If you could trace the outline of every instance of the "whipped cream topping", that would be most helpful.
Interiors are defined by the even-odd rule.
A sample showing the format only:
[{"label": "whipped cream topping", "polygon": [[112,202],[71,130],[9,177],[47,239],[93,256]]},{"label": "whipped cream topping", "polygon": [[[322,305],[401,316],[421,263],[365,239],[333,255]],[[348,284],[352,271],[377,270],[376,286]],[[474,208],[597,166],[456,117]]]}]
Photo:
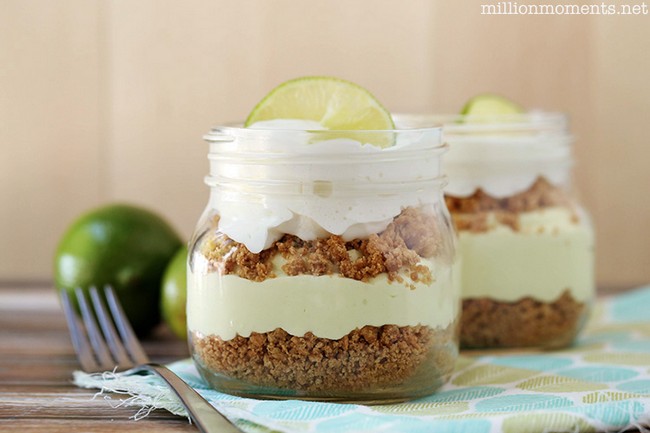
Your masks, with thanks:
[{"label": "whipped cream topping", "polygon": [[445,158],[445,172],[450,180],[444,191],[448,194],[457,197],[467,197],[479,189],[496,198],[502,198],[522,192],[530,188],[537,178],[543,177],[556,186],[566,185],[569,181],[572,162],[571,148],[572,138],[568,133],[566,117],[560,114],[537,111],[527,113],[495,123],[477,123],[465,122],[462,118],[436,119],[429,118],[429,122],[438,121],[444,124],[444,139],[449,145],[449,151]]},{"label": "whipped cream topping", "polygon": [[531,140],[520,139],[518,140],[510,139],[506,141],[489,138],[459,138],[448,136],[447,141],[450,146],[449,157],[446,161],[445,169],[449,182],[445,189],[446,194],[458,197],[469,197],[479,189],[496,198],[504,198],[528,190],[539,177],[543,177],[553,184],[559,186],[568,184],[570,178],[571,156],[568,147],[557,146],[553,140],[545,140],[538,138]]},{"label": "whipped cream topping", "polygon": [[[211,135],[210,174],[206,183],[220,187],[211,189],[209,207],[217,210],[220,216],[218,229],[234,240],[244,244],[252,252],[257,253],[269,247],[285,234],[294,234],[305,241],[334,234],[349,240],[363,238],[382,231],[405,207],[430,205],[439,199],[434,188],[440,188],[440,155],[445,149],[440,143],[440,129],[421,129],[357,133],[353,131],[319,135],[325,128],[313,121],[281,119],[256,123],[249,128],[224,128]],[[384,149],[364,141],[364,137],[372,138],[375,133],[394,137],[394,144]]]}]

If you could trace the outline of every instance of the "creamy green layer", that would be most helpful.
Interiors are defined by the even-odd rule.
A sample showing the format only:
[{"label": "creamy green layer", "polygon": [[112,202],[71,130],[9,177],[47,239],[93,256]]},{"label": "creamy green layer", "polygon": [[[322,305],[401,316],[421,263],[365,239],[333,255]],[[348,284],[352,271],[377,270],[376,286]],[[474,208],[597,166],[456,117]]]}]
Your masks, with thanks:
[{"label": "creamy green layer", "polygon": [[588,222],[583,217],[576,223],[572,212],[565,208],[558,207],[520,214],[519,231],[514,231],[509,227],[492,220],[488,231],[477,233],[462,230],[459,234],[459,251],[462,263],[461,281],[463,298],[488,298],[508,302],[517,301],[527,296],[545,302],[555,301],[566,289],[578,301],[585,301],[592,297],[595,289],[594,274],[594,235]]},{"label": "creamy green layer", "polygon": [[378,326],[389,324],[401,326],[427,325],[433,327],[446,327],[455,320],[459,312],[459,291],[452,279],[452,269],[448,266],[438,266],[432,262],[421,261],[432,270],[434,281],[428,284],[414,282],[407,280],[413,287],[397,282],[389,282],[385,273],[364,282],[336,275],[318,276],[303,275],[295,276],[284,275],[258,282],[251,281],[234,275],[221,275],[215,272],[201,275],[194,274],[188,269],[187,317],[189,330],[207,335],[216,335],[228,341],[237,335],[248,337],[252,332],[265,333],[281,328],[292,335],[301,336],[308,332],[322,338],[339,339],[356,329],[367,325]]}]

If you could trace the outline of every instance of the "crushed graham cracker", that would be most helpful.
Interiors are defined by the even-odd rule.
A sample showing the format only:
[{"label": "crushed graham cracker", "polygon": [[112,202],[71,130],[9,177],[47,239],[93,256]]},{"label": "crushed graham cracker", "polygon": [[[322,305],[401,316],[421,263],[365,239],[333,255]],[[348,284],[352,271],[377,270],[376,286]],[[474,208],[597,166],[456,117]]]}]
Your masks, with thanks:
[{"label": "crushed graham cracker", "polygon": [[461,323],[461,347],[468,348],[531,347],[554,348],[565,347],[571,343],[587,318],[587,305],[574,299],[568,289],[555,301],[547,303],[527,297],[515,302],[503,302],[488,298],[467,298],[463,300]]},{"label": "crushed graham cracker", "polygon": [[233,379],[244,382],[249,386],[292,390],[316,396],[320,393],[345,393],[359,391],[367,393],[392,387],[403,392],[412,388],[421,390],[424,382],[437,388],[453,370],[457,354],[456,343],[457,322],[444,329],[418,325],[399,327],[395,325],[369,326],[354,330],[342,338],[337,340],[316,337],[310,331],[302,337],[292,336],[280,328],[266,333],[253,333],[248,337],[238,336],[231,340],[225,341],[216,336],[204,336],[195,332],[191,336],[193,355],[202,374],[217,389],[228,389],[228,380]]},{"label": "crushed graham cracker", "polygon": [[370,235],[368,239],[344,241],[342,237],[335,235],[313,240],[305,241],[293,235],[286,234],[271,246],[259,253],[251,253],[244,244],[236,242],[217,230],[218,216],[213,220],[213,227],[203,240],[200,250],[208,260],[210,268],[223,274],[234,274],[240,277],[259,282],[276,276],[273,262],[279,255],[283,260],[282,269],[288,276],[301,275],[312,275],[316,276],[338,274],[344,277],[366,282],[377,275],[387,273],[389,281],[402,282],[403,278],[399,273],[405,273],[414,282],[421,281],[429,284],[433,279],[430,270],[420,263],[421,258],[429,258],[441,253],[443,249],[439,224],[432,213],[410,207],[404,209],[388,226],[383,232]]},{"label": "crushed graham cracker", "polygon": [[457,197],[445,194],[445,202],[451,214],[455,227],[459,231],[483,232],[488,230],[491,215],[501,224],[508,226],[514,231],[519,231],[519,213],[528,212],[550,207],[566,207],[574,213],[574,221],[578,223],[578,218],[570,197],[564,189],[554,185],[540,175],[535,181],[531,187],[525,191],[503,198],[496,198],[488,194],[479,188],[470,197]]}]

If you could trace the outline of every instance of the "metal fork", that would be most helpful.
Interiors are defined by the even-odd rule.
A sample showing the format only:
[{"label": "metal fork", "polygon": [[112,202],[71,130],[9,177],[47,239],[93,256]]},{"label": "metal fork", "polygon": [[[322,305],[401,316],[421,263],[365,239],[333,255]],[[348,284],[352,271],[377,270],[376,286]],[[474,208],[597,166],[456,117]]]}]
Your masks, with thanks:
[{"label": "metal fork", "polygon": [[98,290],[93,287],[89,289],[90,302],[82,289],[76,288],[75,293],[81,315],[81,319],[77,314],[72,299],[65,289],[59,291],[63,309],[70,332],[73,346],[83,370],[89,373],[107,371],[115,369],[129,373],[148,371],[156,374],[165,381],[179,398],[187,410],[192,421],[201,432],[209,433],[213,432],[228,433],[242,432],[237,427],[174,373],[163,365],[150,362],[135,334],[112,288],[108,286],[104,289],[108,310]]}]

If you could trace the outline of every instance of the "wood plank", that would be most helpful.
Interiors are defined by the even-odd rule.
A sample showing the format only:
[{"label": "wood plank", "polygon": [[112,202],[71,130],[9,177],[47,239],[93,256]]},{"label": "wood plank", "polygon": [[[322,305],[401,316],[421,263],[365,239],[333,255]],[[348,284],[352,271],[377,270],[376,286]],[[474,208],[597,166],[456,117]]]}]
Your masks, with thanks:
[{"label": "wood plank", "polygon": [[61,3],[36,0],[3,0],[0,4],[0,111],[0,141],[2,149],[0,160],[0,194],[4,206],[0,214],[0,279],[51,279],[52,255],[57,242],[65,228],[75,216],[106,199],[103,171],[105,163],[105,136],[102,132],[102,82],[103,72],[100,68],[104,58],[100,49],[101,37],[101,0],[71,0]]},{"label": "wood plank", "polygon": [[[0,337],[0,354],[19,356],[33,356],[37,355],[50,356],[62,356],[73,354],[73,350],[67,329],[33,331],[15,331],[3,333]],[[186,342],[170,335],[164,338],[154,336],[142,342],[145,351],[152,359],[161,357],[166,358],[172,357],[181,358],[188,357],[189,351]]]},{"label": "wood plank", "polygon": [[61,331],[56,332],[44,332],[43,334],[14,332],[5,334],[0,338],[0,354],[7,355],[40,355],[46,357],[67,355],[73,353],[69,335]]},{"label": "wood plank", "polygon": [[38,313],[32,312],[21,311],[0,311],[0,328],[4,331],[13,331],[17,332],[34,331],[40,332],[45,330],[54,331],[67,331],[67,327],[63,315],[60,311],[46,311]]},{"label": "wood plank", "polygon": [[[71,385],[61,386],[0,385],[0,419],[10,418],[21,419],[47,419],[72,418],[83,419],[87,418],[98,419],[117,419],[128,420],[133,418],[138,411],[137,407],[120,406],[122,400],[129,397],[125,395],[108,393],[99,394],[97,390],[77,388]],[[155,410],[148,415],[151,419],[170,420],[183,419],[164,410]]]},{"label": "wood plank", "polygon": [[183,418],[171,419],[157,419],[152,417],[136,421],[117,418],[109,419],[92,419],[88,418],[76,419],[72,418],[64,419],[18,419],[14,418],[0,419],[0,432],[24,432],[28,433],[35,432],[41,433],[45,431],[49,433],[68,433],[77,432],[94,433],[113,432],[118,431],[122,433],[153,431],[157,433],[186,432],[197,432],[196,428]]},{"label": "wood plank", "polygon": [[81,368],[73,355],[63,357],[39,357],[35,356],[27,357],[3,357],[0,361],[0,386],[10,384],[34,385],[69,384],[72,378],[72,372]]},{"label": "wood plank", "polygon": [[[41,385],[50,385],[71,383],[73,371],[82,369],[75,356],[70,354],[65,356],[55,357],[40,357],[36,356],[16,357],[3,357],[0,360],[0,386],[8,384]],[[179,359],[185,358],[185,356],[158,356],[151,358],[155,362],[165,364],[173,362]]]},{"label": "wood plank", "polygon": [[[129,397],[115,394],[97,395],[93,390],[86,390],[86,393],[64,392],[59,393],[29,392],[3,393],[0,397],[0,418],[12,417],[17,418],[86,418],[123,419],[127,420],[134,417],[140,408],[120,406],[120,401]],[[155,410],[148,415],[155,419],[174,419],[178,417],[165,410]]]},{"label": "wood plank", "polygon": [[59,393],[82,394],[95,393],[91,390],[77,387],[70,382],[62,384],[37,384],[15,383],[0,383],[0,394],[25,392],[26,393],[48,393],[55,394]]},{"label": "wood plank", "polygon": [[584,187],[585,199],[590,197],[596,230],[598,282],[605,286],[631,287],[650,282],[650,232],[647,227],[650,216],[650,202],[646,199],[650,182],[650,171],[647,164],[650,159],[648,118],[650,120],[650,86],[648,82],[650,71],[650,16],[636,17],[622,15],[596,17],[592,35],[592,46],[598,48],[598,55],[591,66],[596,79],[592,82],[595,98],[594,105],[597,114],[591,125],[593,141],[589,144],[579,165],[589,168],[589,184]]}]

